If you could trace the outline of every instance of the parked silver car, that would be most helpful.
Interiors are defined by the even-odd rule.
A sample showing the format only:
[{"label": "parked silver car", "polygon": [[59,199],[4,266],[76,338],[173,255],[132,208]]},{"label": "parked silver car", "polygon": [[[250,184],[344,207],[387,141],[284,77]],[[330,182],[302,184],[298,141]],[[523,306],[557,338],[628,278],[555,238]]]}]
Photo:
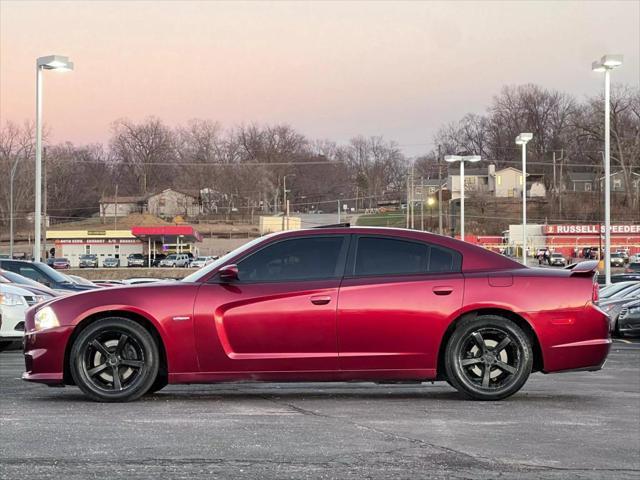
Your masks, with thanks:
[{"label": "parked silver car", "polygon": [[190,262],[190,257],[186,254],[171,254],[164,259],[160,261],[160,267],[188,267]]}]

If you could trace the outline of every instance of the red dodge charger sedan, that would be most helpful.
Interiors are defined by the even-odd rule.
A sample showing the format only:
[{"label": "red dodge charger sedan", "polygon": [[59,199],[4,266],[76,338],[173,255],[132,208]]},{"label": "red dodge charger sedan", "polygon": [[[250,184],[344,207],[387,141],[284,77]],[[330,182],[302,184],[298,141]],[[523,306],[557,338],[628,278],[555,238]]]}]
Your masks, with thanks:
[{"label": "red dodge charger sedan", "polygon": [[250,242],[180,281],[95,290],[55,299],[28,310],[24,346],[26,369],[23,379],[53,385],[76,385],[91,399],[108,402],[129,401],[173,383],[211,383],[229,381],[334,381],[413,382],[445,380],[467,397],[482,400],[498,400],[518,392],[532,371],[600,370],[611,347],[607,317],[596,305],[598,292],[594,277],[596,262],[582,262],[571,270],[533,269],[479,247],[439,235],[399,229],[331,227],[272,234]]}]

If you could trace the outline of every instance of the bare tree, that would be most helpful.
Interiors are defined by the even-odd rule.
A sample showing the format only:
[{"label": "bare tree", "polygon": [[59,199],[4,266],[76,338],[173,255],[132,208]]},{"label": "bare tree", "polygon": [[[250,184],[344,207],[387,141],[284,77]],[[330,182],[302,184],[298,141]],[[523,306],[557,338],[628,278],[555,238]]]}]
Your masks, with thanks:
[{"label": "bare tree", "polygon": [[110,147],[114,160],[120,164],[137,182],[138,192],[144,194],[169,182],[175,175],[177,167],[170,165],[175,161],[173,145],[173,133],[159,119],[151,117],[140,123],[134,123],[126,119],[117,120],[112,127],[113,135],[110,142]]}]

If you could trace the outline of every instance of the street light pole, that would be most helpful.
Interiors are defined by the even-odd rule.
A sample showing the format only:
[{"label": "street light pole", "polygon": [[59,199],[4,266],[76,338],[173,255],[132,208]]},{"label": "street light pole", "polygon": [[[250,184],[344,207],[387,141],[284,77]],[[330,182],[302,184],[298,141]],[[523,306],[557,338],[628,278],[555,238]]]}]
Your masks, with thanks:
[{"label": "street light pole", "polygon": [[523,185],[522,192],[522,262],[526,267],[527,261],[526,253],[527,235],[527,227],[526,204],[526,189],[527,185],[526,180],[527,173],[526,172],[526,145],[533,137],[533,133],[521,133],[516,138],[516,144],[522,146],[522,181]]},{"label": "street light pole", "polygon": [[610,87],[610,71],[623,63],[623,55],[604,55],[600,60],[592,63],[592,70],[598,72],[604,72],[605,76],[604,109],[605,119],[604,130],[604,159],[605,181],[605,197],[604,201],[605,207],[605,244],[604,248],[605,252],[605,285],[611,285],[611,272],[610,257],[611,253],[610,210],[611,193],[610,188]]},{"label": "street light pole", "polygon": [[73,70],[73,63],[69,61],[68,57],[56,55],[50,55],[43,57],[39,57],[36,62],[36,132],[35,159],[36,163],[35,170],[35,200],[34,233],[35,235],[33,256],[35,261],[41,261],[41,236],[42,214],[42,88],[42,74],[43,70],[55,70],[66,71]]},{"label": "street light pole", "polygon": [[475,163],[480,161],[481,157],[477,155],[469,155],[465,156],[457,155],[446,155],[444,160],[450,163],[459,162],[460,164],[460,237],[463,242],[465,238],[464,206],[465,194],[464,165],[466,161]]},{"label": "street light pole", "polygon": [[34,261],[41,261],[41,235],[42,181],[42,86],[42,68],[38,65],[37,69],[36,86],[36,138],[35,153],[36,157],[35,178],[35,205],[34,226],[35,230],[34,235],[34,248],[33,257]]}]

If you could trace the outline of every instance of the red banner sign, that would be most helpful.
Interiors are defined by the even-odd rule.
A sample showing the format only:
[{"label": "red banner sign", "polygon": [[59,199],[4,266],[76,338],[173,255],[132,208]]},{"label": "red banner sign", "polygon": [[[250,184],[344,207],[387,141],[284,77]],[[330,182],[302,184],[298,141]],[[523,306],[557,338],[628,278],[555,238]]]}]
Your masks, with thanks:
[{"label": "red banner sign", "polygon": [[[582,234],[589,235],[593,235],[604,234],[605,230],[604,225],[576,225],[564,224],[562,225],[548,225],[544,226],[544,233],[554,235],[578,235]],[[640,234],[640,225],[611,225],[611,234],[628,234],[635,235]]]}]

